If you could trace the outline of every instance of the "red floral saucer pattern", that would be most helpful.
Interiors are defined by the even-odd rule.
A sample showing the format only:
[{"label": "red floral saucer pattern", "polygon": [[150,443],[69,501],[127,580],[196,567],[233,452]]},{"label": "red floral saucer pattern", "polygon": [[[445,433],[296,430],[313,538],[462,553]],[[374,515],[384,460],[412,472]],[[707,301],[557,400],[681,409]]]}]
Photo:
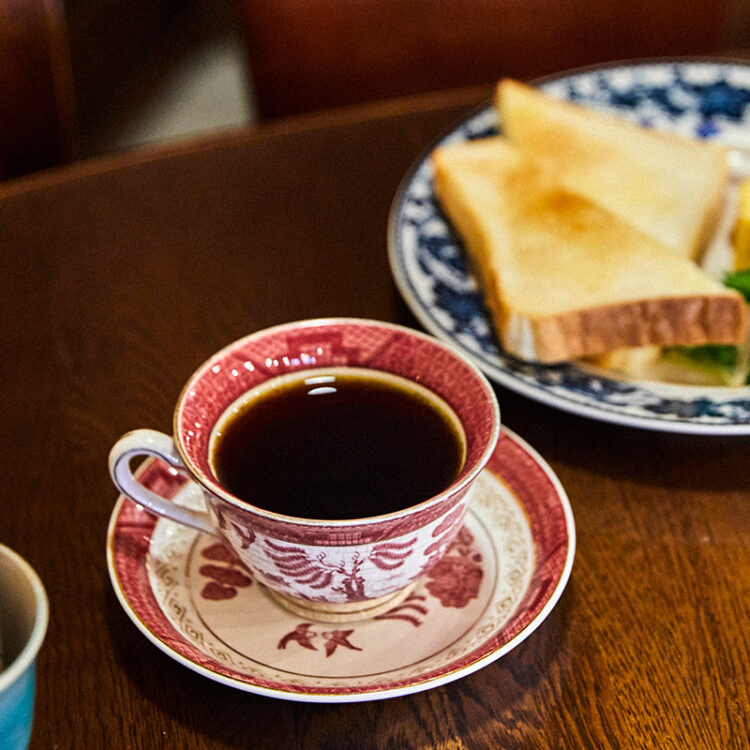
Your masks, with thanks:
[{"label": "red floral saucer pattern", "polygon": [[[212,537],[163,519],[156,519],[131,501],[120,496],[111,518],[107,544],[108,567],[115,592],[134,624],[160,649],[189,668],[219,682],[254,693],[299,701],[338,702],[378,699],[425,690],[465,676],[502,656],[531,634],[551,611],[567,583],[574,555],[575,535],[572,513],[564,489],[542,458],[516,435],[504,428],[493,456],[480,478],[463,527],[443,558],[399,606],[371,620],[339,625],[307,621],[275,604],[237,559]],[[141,481],[155,491],[191,506],[203,502],[186,487],[182,478],[159,461],[149,460],[141,471]]]}]

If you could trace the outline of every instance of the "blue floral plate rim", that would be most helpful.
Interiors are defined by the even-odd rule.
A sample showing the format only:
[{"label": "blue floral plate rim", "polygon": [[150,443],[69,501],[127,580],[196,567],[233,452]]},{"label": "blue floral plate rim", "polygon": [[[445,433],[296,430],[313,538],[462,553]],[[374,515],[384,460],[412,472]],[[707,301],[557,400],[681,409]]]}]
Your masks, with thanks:
[{"label": "blue floral plate rim", "polygon": [[[393,200],[388,225],[388,257],[396,286],[419,323],[434,336],[453,344],[475,363],[496,383],[536,401],[580,416],[636,428],[670,432],[715,435],[750,435],[750,388],[699,387],[620,379],[614,375],[570,363],[546,366],[523,362],[503,353],[495,339],[477,284],[467,267],[464,252],[436,203],[432,189],[429,155],[436,146],[449,141],[483,137],[498,132],[498,122],[489,102],[436,138],[405,175]],[[750,61],[712,58],[668,58],[618,62],[572,70],[537,80],[537,84],[550,93],[621,114],[637,122],[703,138],[712,138],[750,154]]]}]

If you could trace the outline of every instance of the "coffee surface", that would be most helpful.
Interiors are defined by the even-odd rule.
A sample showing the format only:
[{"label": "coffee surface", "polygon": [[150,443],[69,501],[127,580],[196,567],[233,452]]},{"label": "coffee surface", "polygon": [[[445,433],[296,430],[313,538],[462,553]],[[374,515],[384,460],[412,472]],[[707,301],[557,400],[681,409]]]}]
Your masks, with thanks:
[{"label": "coffee surface", "polygon": [[235,407],[221,425],[213,446],[213,463],[218,480],[232,495],[259,508],[291,516],[329,520],[368,517],[392,512],[423,502],[448,487],[460,471],[464,458],[464,437],[454,413],[442,402],[400,382],[361,374],[317,374],[309,370],[303,378],[293,379]]}]

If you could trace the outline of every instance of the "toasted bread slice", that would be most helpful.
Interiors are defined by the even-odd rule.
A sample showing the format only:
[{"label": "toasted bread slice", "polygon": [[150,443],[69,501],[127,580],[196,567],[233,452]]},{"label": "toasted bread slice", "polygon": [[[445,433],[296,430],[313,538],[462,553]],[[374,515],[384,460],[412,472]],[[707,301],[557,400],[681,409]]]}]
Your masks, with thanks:
[{"label": "toasted bread slice", "polygon": [[744,340],[746,331],[745,305],[741,296],[708,276],[695,265],[592,202],[560,186],[551,170],[510,144],[506,138],[496,137],[439,147],[432,156],[436,193],[446,214],[461,237],[479,275],[500,341],[507,352],[524,359],[550,363],[594,355],[620,348],[648,345],[693,345],[701,343],[735,343]]},{"label": "toasted bread slice", "polygon": [[498,84],[496,102],[502,131],[516,147],[529,152],[555,170],[558,181],[570,190],[600,204],[619,217],[675,251],[696,259],[709,238],[719,216],[723,195],[730,177],[726,150],[719,145],[645,128],[617,117],[552,97],[539,90],[506,78]]}]

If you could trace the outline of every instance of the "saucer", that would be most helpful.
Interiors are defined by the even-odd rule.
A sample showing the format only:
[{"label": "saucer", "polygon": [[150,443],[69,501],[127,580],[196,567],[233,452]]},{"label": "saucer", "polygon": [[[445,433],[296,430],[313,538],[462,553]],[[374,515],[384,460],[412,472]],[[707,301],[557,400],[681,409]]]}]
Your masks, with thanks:
[{"label": "saucer", "polygon": [[[575,547],[575,528],[569,501],[560,482],[540,455],[513,432],[503,428],[496,450],[479,478],[464,525],[445,556],[399,605],[369,620],[334,624],[305,619],[280,606],[224,546],[213,537],[153,515],[121,495],[111,516],[107,539],[107,564],[116,596],[133,622],[154,645],[188,668],[225,685],[266,696],[307,702],[353,702],[400,696],[436,687],[467,675],[498,659],[528,637],[545,619],[559,599],[570,575]],[[141,468],[140,481],[154,491],[188,506],[201,506],[200,491],[158,459],[148,459]]]}]

